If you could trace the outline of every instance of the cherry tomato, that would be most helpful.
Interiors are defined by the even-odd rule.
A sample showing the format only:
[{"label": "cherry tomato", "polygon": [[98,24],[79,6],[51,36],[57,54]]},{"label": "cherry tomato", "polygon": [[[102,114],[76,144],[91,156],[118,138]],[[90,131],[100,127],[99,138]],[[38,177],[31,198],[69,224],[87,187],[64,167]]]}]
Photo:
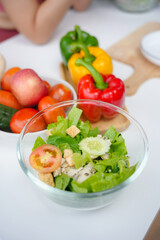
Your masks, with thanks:
[{"label": "cherry tomato", "polygon": [[49,144],[45,144],[37,148],[30,154],[29,161],[31,166],[36,170],[41,173],[47,173],[54,172],[60,166],[62,158],[62,154],[59,148],[55,146]]},{"label": "cherry tomato", "polygon": [[51,88],[51,86],[47,81],[43,80],[42,80],[46,87],[47,87],[48,91],[48,94]]},{"label": "cherry tomato", "polygon": [[[51,109],[52,110],[48,110],[46,111],[48,112],[44,113],[44,117],[47,124],[49,124],[53,122],[57,122],[57,116],[61,116],[65,117],[65,112],[63,108],[61,107],[59,107],[53,110]],[[44,97],[39,101],[38,106],[38,110],[40,111],[58,102],[49,96],[46,96]]]},{"label": "cherry tomato", "polygon": [[23,107],[18,101],[12,93],[4,90],[0,90],[0,104],[5,105],[12,108],[19,109],[23,108]]},{"label": "cherry tomato", "polygon": [[[10,127],[12,131],[12,132],[16,133],[20,133],[23,128],[28,121],[37,113],[38,113],[38,111],[32,108],[23,108],[15,113],[12,117],[10,123]],[[35,120],[32,124],[27,131],[28,132],[34,132],[39,131],[45,129],[46,125],[44,120],[42,116],[41,116]]]},{"label": "cherry tomato", "polygon": [[51,87],[50,91],[49,92],[49,96],[51,96],[54,100],[55,98],[58,102],[72,100],[72,94],[71,90],[62,84],[56,84],[55,86]]},{"label": "cherry tomato", "polygon": [[2,77],[1,82],[1,88],[4,90],[11,91],[10,84],[12,79],[15,74],[16,73],[20,70],[22,70],[18,67],[15,67],[11,68],[7,71],[6,71]]}]

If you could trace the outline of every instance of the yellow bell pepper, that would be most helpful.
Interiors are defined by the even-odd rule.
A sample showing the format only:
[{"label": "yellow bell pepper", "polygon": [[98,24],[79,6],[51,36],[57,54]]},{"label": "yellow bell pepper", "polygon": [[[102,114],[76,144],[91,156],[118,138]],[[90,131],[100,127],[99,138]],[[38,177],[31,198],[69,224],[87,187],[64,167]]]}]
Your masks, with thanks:
[{"label": "yellow bell pepper", "polygon": [[87,47],[83,45],[82,47],[81,44],[71,44],[74,45],[70,47],[74,47],[71,49],[78,47],[84,50],[82,50],[78,53],[73,54],[69,60],[68,64],[68,68],[71,75],[72,79],[75,84],[77,84],[81,77],[86,76],[84,75],[90,74],[88,70],[85,67],[81,66],[77,66],[75,63],[78,58],[82,58],[88,62],[91,63],[94,68],[100,73],[105,75],[110,74],[112,73],[113,69],[112,61],[110,56],[102,49],[98,47],[94,46]]}]

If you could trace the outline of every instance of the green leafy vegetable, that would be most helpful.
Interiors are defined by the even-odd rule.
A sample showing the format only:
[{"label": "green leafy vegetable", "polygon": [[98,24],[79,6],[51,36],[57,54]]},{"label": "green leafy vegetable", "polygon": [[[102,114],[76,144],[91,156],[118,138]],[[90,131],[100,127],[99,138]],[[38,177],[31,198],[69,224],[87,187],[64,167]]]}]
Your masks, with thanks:
[{"label": "green leafy vegetable", "polygon": [[62,175],[56,177],[55,180],[55,187],[59,189],[65,190],[68,186],[71,180],[72,179],[68,176],[64,174],[60,174]]},{"label": "green leafy vegetable", "polygon": [[99,134],[99,130],[98,127],[93,128],[95,129],[90,129],[87,137],[95,137]]},{"label": "green leafy vegetable", "polygon": [[78,181],[73,180],[71,183],[71,187],[72,191],[78,192],[81,193],[83,191],[88,192],[92,192],[92,184],[93,184],[98,181],[102,180],[104,177],[104,173],[96,172],[98,173],[96,173],[88,178],[88,179],[81,183],[76,182]]},{"label": "green leafy vegetable", "polygon": [[91,186],[92,186],[92,191],[94,192],[103,191],[107,189],[108,187],[108,182],[105,180],[102,180],[94,182]]},{"label": "green leafy vegetable", "polygon": [[105,172],[105,171],[107,167],[105,165],[101,164],[97,164],[99,163],[95,164],[94,163],[94,168],[99,172],[103,172],[101,173]]},{"label": "green leafy vegetable", "polygon": [[58,116],[57,119],[58,121],[56,123],[52,123],[47,126],[49,127],[47,127],[51,134],[54,135],[66,136],[66,134],[67,136],[66,131],[69,125],[68,123],[68,119],[66,118],[65,118]]},{"label": "green leafy vegetable", "polygon": [[72,181],[69,187],[72,192],[83,193],[88,193],[87,187],[86,189],[84,186],[84,188],[78,185],[76,181],[74,182]]},{"label": "green leafy vegetable", "polygon": [[94,167],[97,171],[102,172],[111,172],[115,173],[119,171],[119,162],[123,161],[124,164],[127,168],[128,166],[128,157],[126,156],[122,156],[120,157],[113,154],[111,154],[109,158],[104,160],[94,160],[93,165],[94,163]]},{"label": "green leafy vegetable", "polygon": [[77,127],[80,129],[80,133],[82,134],[83,138],[87,137],[91,127],[89,121],[84,122],[79,120]]},{"label": "green leafy vegetable", "polygon": [[105,136],[111,140],[112,144],[110,148],[110,151],[109,151],[111,154],[114,153],[114,155],[120,156],[124,155],[123,156],[127,154],[127,150],[125,145],[125,141],[121,134],[122,133],[117,132],[115,128],[112,125],[106,132],[104,135]]},{"label": "green leafy vegetable", "polygon": [[46,143],[39,135],[35,141],[34,146],[33,145],[32,151],[39,147],[40,146],[47,144]]},{"label": "green leafy vegetable", "polygon": [[123,167],[121,172],[113,173],[104,173],[98,172],[88,178],[88,179],[81,183],[79,183],[73,180],[71,183],[71,190],[79,193],[86,192],[94,192],[103,191],[111,188],[116,186],[124,181],[128,178],[135,172],[136,166],[135,164],[134,166],[133,166],[129,168]]},{"label": "green leafy vegetable", "polygon": [[18,110],[4,105],[2,104],[0,104],[0,130],[9,131],[9,132],[11,131],[10,126],[10,121],[12,117]]},{"label": "green leafy vegetable", "polygon": [[110,126],[110,128],[105,132],[104,136],[105,136],[113,142],[114,142],[117,136],[118,134],[119,136],[119,134],[114,127],[115,126]]},{"label": "green leafy vegetable", "polygon": [[123,167],[123,169],[121,170],[120,177],[120,182],[123,182],[124,181],[132,175],[135,171],[138,163],[130,167],[127,167],[129,168]]},{"label": "green leafy vegetable", "polygon": [[71,148],[69,144],[67,143],[60,143],[58,146],[59,150],[60,149],[63,155],[65,149],[70,149]]},{"label": "green leafy vegetable", "polygon": [[68,115],[68,117],[69,127],[73,125],[77,126],[79,120],[82,113],[82,110],[78,108],[74,107],[73,106]]},{"label": "green leafy vegetable", "polygon": [[74,153],[73,156],[73,157],[75,164],[75,168],[77,169],[84,166],[85,165],[90,162],[91,162],[91,160],[90,156],[87,152],[83,152],[83,154],[78,153]]},{"label": "green leafy vegetable", "polygon": [[60,146],[60,144],[68,144],[73,151],[74,152],[80,152],[77,140],[76,139],[69,136],[68,136],[52,135],[48,137],[47,142],[49,144],[51,144],[55,146]]}]

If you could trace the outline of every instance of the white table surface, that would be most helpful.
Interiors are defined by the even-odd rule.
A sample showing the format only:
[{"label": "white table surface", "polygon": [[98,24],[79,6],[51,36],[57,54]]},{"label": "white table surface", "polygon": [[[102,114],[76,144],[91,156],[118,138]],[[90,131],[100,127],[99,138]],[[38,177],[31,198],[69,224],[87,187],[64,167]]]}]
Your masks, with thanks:
[{"label": "white table surface", "polygon": [[[160,129],[159,125],[160,121],[160,100],[159,95],[160,83],[160,79],[150,79],[141,86],[135,95],[126,98],[126,105],[131,115],[135,117],[141,124],[144,128],[148,137],[150,146],[150,155],[146,166],[143,172],[135,182],[131,184],[115,202],[109,206],[95,211],[83,212],[69,209],[55,204],[45,197],[39,190],[25,175],[22,171],[18,163],[16,153],[16,137],[8,137],[8,135],[0,133],[0,238],[4,240],[61,239],[94,240],[101,239],[118,240],[116,239],[133,240],[139,240],[143,238],[160,206],[160,170],[159,143]],[[156,21],[160,22],[160,5],[151,11],[139,14],[126,13],[115,7],[114,3],[106,0],[95,0],[87,11],[82,13],[77,13],[72,10],[69,11],[57,29],[52,39],[48,44],[41,46],[36,45],[32,43],[23,36],[19,35],[0,44],[0,53],[3,54],[7,62],[7,69],[16,66],[23,68],[32,68],[40,74],[60,78],[59,64],[61,57],[59,49],[59,40],[67,31],[73,29],[76,23],[83,29],[97,36],[101,47],[106,49],[142,25],[150,21]],[[130,75],[133,71],[131,67],[118,63],[114,61],[114,74],[124,79]],[[142,68],[142,74],[146,70]]]}]

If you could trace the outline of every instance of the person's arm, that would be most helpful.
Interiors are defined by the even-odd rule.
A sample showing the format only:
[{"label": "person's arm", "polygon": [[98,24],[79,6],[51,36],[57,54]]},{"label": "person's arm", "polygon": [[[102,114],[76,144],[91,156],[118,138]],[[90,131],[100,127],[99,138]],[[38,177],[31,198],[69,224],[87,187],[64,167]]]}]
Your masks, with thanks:
[{"label": "person's arm", "polygon": [[14,25],[6,14],[2,12],[0,12],[0,28],[5,29],[12,29],[10,30],[15,29],[15,26]]},{"label": "person's arm", "polygon": [[88,8],[88,7],[92,1],[93,0],[74,0],[73,3],[73,8],[78,11],[83,11]]},{"label": "person's arm", "polygon": [[1,2],[9,18],[18,31],[24,34],[28,38],[32,41],[38,44],[42,44],[48,41],[57,26],[65,14],[68,9],[72,6],[73,0],[47,0],[40,4],[39,4],[37,0],[1,0]]}]

